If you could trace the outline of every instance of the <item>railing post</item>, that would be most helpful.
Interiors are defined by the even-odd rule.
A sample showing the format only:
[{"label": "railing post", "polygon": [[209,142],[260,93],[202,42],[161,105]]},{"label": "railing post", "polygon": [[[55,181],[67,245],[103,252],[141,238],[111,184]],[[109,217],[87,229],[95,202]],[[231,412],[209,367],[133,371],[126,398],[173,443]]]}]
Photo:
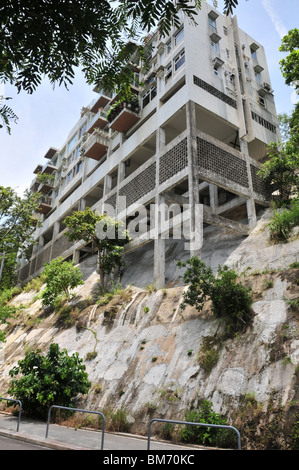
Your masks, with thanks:
[{"label": "railing post", "polygon": [[60,406],[56,405],[52,405],[49,409],[46,429],[46,433],[45,437],[47,438],[48,436],[50,421],[50,417],[52,409],[53,408],[65,409],[66,410],[82,412],[94,414],[97,414],[101,416],[103,421],[102,431],[101,442],[101,450],[103,450],[104,446],[105,421],[106,422],[104,414],[100,412],[93,411],[68,407]]},{"label": "railing post", "polygon": [[176,424],[178,424],[200,426],[219,428],[230,429],[237,433],[238,450],[241,450],[241,440],[239,431],[234,427],[233,426],[225,425],[218,425],[206,423],[185,422],[185,421],[166,420],[164,419],[152,419],[149,423],[148,429],[147,450],[150,450],[150,448],[151,426],[153,422],[166,422]]},{"label": "railing post", "polygon": [[19,430],[20,423],[21,419],[22,406],[22,402],[20,400],[12,399],[11,399],[0,397],[0,400],[3,400],[17,402],[19,405],[19,411],[18,416],[17,427],[16,432],[20,431]]}]

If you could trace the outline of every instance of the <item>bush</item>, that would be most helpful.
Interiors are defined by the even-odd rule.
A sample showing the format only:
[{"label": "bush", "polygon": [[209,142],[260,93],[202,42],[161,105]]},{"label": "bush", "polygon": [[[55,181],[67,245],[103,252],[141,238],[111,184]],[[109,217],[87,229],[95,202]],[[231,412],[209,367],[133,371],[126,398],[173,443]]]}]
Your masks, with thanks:
[{"label": "bush", "polygon": [[237,283],[237,275],[235,271],[226,266],[218,267],[217,277],[213,275],[212,269],[207,267],[198,257],[193,257],[184,263],[178,262],[179,267],[189,266],[186,270],[183,277],[185,283],[189,285],[188,290],[183,294],[184,300],[180,307],[185,308],[186,304],[193,306],[199,311],[201,311],[205,303],[209,298],[212,302],[212,308],[215,316],[225,319],[226,325],[226,333],[231,334],[241,330],[248,324],[252,317],[251,305],[253,301],[251,293],[251,289]]},{"label": "bush", "polygon": [[290,208],[286,208],[280,211],[276,211],[271,219],[269,224],[270,238],[274,243],[286,242],[290,238],[292,230],[296,225],[299,225],[299,200],[297,199],[292,201]]},{"label": "bush", "polygon": [[[185,425],[181,431],[180,438],[183,442],[201,445],[216,446],[220,446],[224,447],[233,445],[231,434],[231,432],[225,429],[219,428],[214,428],[206,426]],[[186,412],[185,416],[185,420],[189,422],[200,423],[204,423],[218,425],[227,425],[226,419],[222,416],[212,410],[212,403],[204,399],[197,410],[193,409]]]},{"label": "bush", "polygon": [[54,404],[59,406],[74,407],[75,397],[79,394],[86,394],[92,384],[88,380],[88,376],[85,370],[85,366],[82,362],[77,353],[69,356],[66,350],[60,350],[58,344],[52,343],[46,356],[42,355],[40,350],[33,351],[26,354],[24,359],[18,362],[17,366],[10,370],[9,374],[12,378],[8,392],[16,399],[21,401],[23,406],[23,410],[30,416],[42,418],[46,418],[48,410]]},{"label": "bush", "polygon": [[70,299],[70,294],[69,289],[73,289],[79,285],[83,284],[82,274],[79,269],[71,262],[64,261],[62,257],[58,257],[50,262],[45,264],[43,275],[46,284],[46,288],[42,293],[42,302],[43,306],[53,306],[56,300],[61,294],[65,295],[67,299]]}]

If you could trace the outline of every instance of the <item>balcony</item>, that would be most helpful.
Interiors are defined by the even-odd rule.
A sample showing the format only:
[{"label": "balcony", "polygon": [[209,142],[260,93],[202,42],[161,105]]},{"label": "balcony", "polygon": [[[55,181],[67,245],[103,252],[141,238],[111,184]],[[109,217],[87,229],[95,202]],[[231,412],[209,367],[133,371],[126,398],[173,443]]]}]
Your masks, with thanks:
[{"label": "balcony", "polygon": [[92,120],[90,124],[89,123],[89,127],[86,132],[93,133],[96,128],[101,129],[102,129],[106,126],[108,122],[106,118],[106,113],[105,113],[101,110],[99,110]]},{"label": "balcony", "polygon": [[123,101],[119,103],[116,103],[116,105],[110,109],[109,114],[107,114],[107,120],[109,121],[111,129],[120,132],[125,133],[130,129],[138,122],[140,118],[139,114],[140,110],[138,98],[134,98],[129,101]]},{"label": "balcony", "polygon": [[42,196],[39,203],[38,210],[39,213],[46,214],[52,210],[52,201],[50,197],[46,196]]},{"label": "balcony", "polygon": [[43,174],[51,174],[58,169],[57,168],[57,167],[52,164],[51,162],[47,162],[46,164],[42,166],[40,173]]},{"label": "balcony", "polygon": [[55,154],[55,153],[59,150],[53,147],[50,147],[48,151],[46,153],[44,157],[44,158],[49,159],[51,159]]},{"label": "balcony", "polygon": [[109,137],[107,132],[101,131],[95,131],[84,143],[82,147],[84,151],[84,155],[89,158],[99,161],[103,157],[107,151],[109,143]]},{"label": "balcony", "polygon": [[34,171],[33,172],[34,174],[38,174],[41,173],[42,169],[43,169],[43,165],[42,164],[38,164]]},{"label": "balcony", "polygon": [[99,96],[91,106],[90,110],[92,113],[96,113],[99,109],[105,107],[111,99],[112,97],[112,95],[108,92],[104,90],[101,90]]},{"label": "balcony", "polygon": [[46,178],[40,179],[41,176],[53,176],[51,175],[40,175],[37,177],[37,181],[39,184],[37,191],[43,194],[48,194],[50,190],[52,190],[54,186],[54,179],[56,178]]}]

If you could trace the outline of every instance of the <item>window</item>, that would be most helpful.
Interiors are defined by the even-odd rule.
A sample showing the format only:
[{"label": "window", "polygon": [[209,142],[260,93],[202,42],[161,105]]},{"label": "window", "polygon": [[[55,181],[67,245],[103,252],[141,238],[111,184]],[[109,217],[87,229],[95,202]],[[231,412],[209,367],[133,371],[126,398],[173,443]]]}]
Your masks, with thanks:
[{"label": "window", "polygon": [[260,73],[256,73],[255,71],[255,78],[258,83],[261,83],[262,81],[261,74]]},{"label": "window", "polygon": [[184,64],[185,60],[185,51],[183,50],[176,58],[174,62],[175,66],[175,71],[176,71]]},{"label": "window", "polygon": [[256,50],[251,48],[250,49],[252,59],[257,60]]},{"label": "window", "polygon": [[67,175],[66,179],[66,183],[69,183],[71,181],[72,177],[72,171],[70,171]]},{"label": "window", "polygon": [[172,74],[172,63],[171,63],[166,67],[165,80],[166,82],[171,78]]},{"label": "window", "polygon": [[213,42],[215,41],[211,40],[211,46],[214,52],[218,53],[219,51],[219,46],[218,42]]},{"label": "window", "polygon": [[227,28],[228,27],[223,26],[223,31],[225,36],[226,34],[226,37],[228,33]]},{"label": "window", "polygon": [[229,49],[226,49],[226,57],[229,58],[230,57],[230,53]]},{"label": "window", "polygon": [[172,47],[171,38],[166,44],[166,52],[167,56],[171,51]]},{"label": "window", "polygon": [[212,28],[216,29],[216,22],[214,18],[212,18],[209,16],[208,18],[209,24]]},{"label": "window", "polygon": [[81,171],[82,167],[82,161],[78,163],[76,169],[76,173],[79,173]]},{"label": "window", "polygon": [[144,94],[142,102],[143,104],[143,109],[157,94],[157,87],[155,86],[153,86]]},{"label": "window", "polygon": [[266,108],[266,103],[265,98],[260,95],[258,95],[258,99],[259,103],[262,107]]},{"label": "window", "polygon": [[85,132],[87,127],[87,123],[85,123],[80,130],[79,137],[80,138],[82,137]]},{"label": "window", "polygon": [[77,137],[76,133],[69,142],[68,145],[68,154],[71,151],[75,144]]},{"label": "window", "polygon": [[183,27],[180,31],[175,34],[174,38],[175,42],[175,46],[179,44],[183,39],[184,35],[184,29]]}]

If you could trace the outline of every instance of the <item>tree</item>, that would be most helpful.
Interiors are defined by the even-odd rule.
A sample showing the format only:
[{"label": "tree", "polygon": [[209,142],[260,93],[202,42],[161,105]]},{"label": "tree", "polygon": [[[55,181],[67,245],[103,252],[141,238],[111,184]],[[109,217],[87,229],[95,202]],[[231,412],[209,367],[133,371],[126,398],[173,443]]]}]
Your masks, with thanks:
[{"label": "tree", "polygon": [[97,250],[98,256],[98,268],[100,276],[100,284],[103,294],[107,291],[109,279],[111,274],[115,268],[122,266],[122,253],[126,244],[130,241],[129,235],[123,224],[104,214],[102,215],[94,212],[88,207],[83,211],[76,211],[70,216],[66,217],[64,223],[68,229],[65,234],[69,240],[74,241],[82,240],[87,243],[92,242]]},{"label": "tree", "polygon": [[37,193],[33,194],[27,191],[25,192],[23,197],[18,196],[12,188],[0,186],[0,253],[5,253],[5,258],[4,267],[1,278],[0,283],[1,288],[8,288],[13,285],[15,278],[16,257],[19,251],[25,252],[34,242],[32,237],[35,227],[32,219],[32,215],[38,208],[39,195]]},{"label": "tree", "polygon": [[[18,365],[14,367],[10,370],[9,374],[12,379],[9,385],[8,393],[22,402],[23,409],[28,415],[42,418],[46,418],[48,410],[54,404],[59,406],[74,407],[75,401],[78,394],[87,394],[91,385],[82,360],[76,353],[69,356],[66,349],[60,350],[58,344],[52,343],[49,348],[48,352],[44,357],[41,353],[41,350],[27,352],[23,360],[18,361]],[[14,406],[13,403],[8,406]]]},{"label": "tree", "polygon": [[268,159],[262,166],[258,173],[261,178],[268,186],[272,195],[272,196],[278,207],[289,204],[292,197],[299,195],[299,175],[298,171],[299,165],[299,160],[298,145],[292,138],[288,141],[283,143],[273,143],[268,146]]},{"label": "tree", "polygon": [[226,266],[218,267],[217,276],[214,276],[211,268],[206,266],[198,257],[193,257],[184,263],[179,260],[178,265],[180,268],[188,266],[184,273],[183,277],[184,283],[188,285],[188,290],[183,293],[183,301],[180,307],[185,308],[187,304],[193,306],[199,311],[203,310],[204,303],[208,300],[212,300],[212,309],[216,317],[223,319],[225,321],[227,334],[230,335],[242,329],[250,322],[252,315],[251,306],[253,301],[250,289],[237,282],[237,275],[235,271]]},{"label": "tree", "polygon": [[[52,84],[64,84],[66,87],[71,84],[77,67],[82,69],[88,84],[96,84],[100,81],[113,88],[119,87],[127,92],[132,72],[126,65],[137,45],[133,41],[140,40],[140,30],[147,31],[158,25],[162,35],[168,31],[172,24],[178,24],[179,12],[186,14],[191,20],[195,20],[197,11],[201,6],[201,0],[177,0],[173,1],[163,0],[158,2],[150,0],[121,0],[117,2],[110,2],[106,0],[67,0],[58,2],[53,0],[44,0],[37,2],[33,0],[8,0],[0,5],[0,82],[9,83],[16,86],[18,91],[24,90],[32,94],[46,75]],[[0,105],[0,117],[9,132],[9,121],[18,119],[7,105]],[[225,0],[225,14],[230,14],[238,4],[238,0]]]},{"label": "tree", "polygon": [[287,85],[293,85],[297,91],[299,88],[299,29],[295,28],[291,30],[282,38],[282,42],[279,50],[282,52],[288,52],[289,54],[284,58],[280,60],[281,68],[282,73],[284,78]]},{"label": "tree", "polygon": [[44,268],[43,275],[46,286],[42,294],[42,302],[44,306],[53,306],[54,303],[57,297],[64,294],[67,300],[70,300],[70,289],[73,289],[79,285],[83,284],[82,274],[78,267],[74,266],[73,262],[64,261],[62,257],[54,258],[50,263],[46,263]]}]

